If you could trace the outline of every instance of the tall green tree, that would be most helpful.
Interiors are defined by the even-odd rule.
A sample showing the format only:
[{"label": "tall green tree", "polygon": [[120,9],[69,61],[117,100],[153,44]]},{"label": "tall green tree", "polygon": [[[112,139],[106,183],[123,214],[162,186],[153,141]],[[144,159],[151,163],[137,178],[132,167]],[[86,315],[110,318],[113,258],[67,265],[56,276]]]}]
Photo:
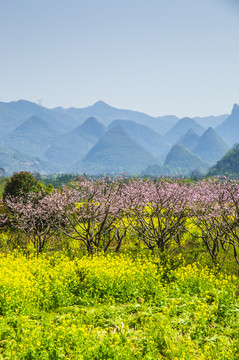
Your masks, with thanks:
[{"label": "tall green tree", "polygon": [[46,187],[37,180],[31,173],[22,171],[18,173],[14,173],[7,181],[4,188],[3,195],[3,201],[5,202],[6,198],[10,196],[18,197],[19,196],[27,196],[29,192],[33,192],[37,193],[37,192],[46,190]]}]

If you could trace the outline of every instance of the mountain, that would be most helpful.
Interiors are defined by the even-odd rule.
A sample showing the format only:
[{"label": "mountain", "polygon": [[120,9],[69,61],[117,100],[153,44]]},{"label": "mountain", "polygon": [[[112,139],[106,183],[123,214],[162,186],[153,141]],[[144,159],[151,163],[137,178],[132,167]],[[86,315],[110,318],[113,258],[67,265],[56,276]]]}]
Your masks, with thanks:
[{"label": "mountain", "polygon": [[18,151],[35,156],[40,156],[46,149],[53,140],[58,134],[57,130],[52,127],[48,122],[36,116],[32,116],[20,125],[8,135],[4,141],[4,145],[17,151]]},{"label": "mountain", "polygon": [[58,137],[44,154],[44,157],[50,162],[56,164],[60,167],[61,172],[69,172],[72,165],[73,164],[80,159],[82,159],[92,147],[94,145],[84,138],[84,134],[81,135],[79,132],[72,130],[72,132],[62,135]]},{"label": "mountain", "polygon": [[217,133],[222,137],[229,146],[231,146],[237,143],[239,143],[239,105],[235,104],[234,105],[231,114],[229,115],[223,123],[216,128]]},{"label": "mountain", "polygon": [[85,135],[87,135],[91,138],[93,142],[95,142],[102,136],[103,136],[106,130],[105,126],[94,117],[89,117],[88,119],[84,121],[84,122],[79,128],[83,131]]},{"label": "mountain", "polygon": [[162,154],[168,152],[170,148],[170,144],[166,141],[162,135],[150,128],[144,125],[141,125],[133,121],[125,120],[115,120],[107,127],[110,129],[115,126],[118,125],[122,126],[134,140],[148,151],[152,153],[155,157],[159,157]]},{"label": "mountain", "polygon": [[208,176],[222,175],[239,177],[239,144],[237,144],[224,155],[221,160],[220,160],[213,166],[209,169]]},{"label": "mountain", "polygon": [[22,116],[13,110],[9,108],[6,105],[8,104],[1,102],[0,103],[0,138],[4,138],[9,132],[15,129],[22,120]]},{"label": "mountain", "polygon": [[209,169],[209,165],[197,156],[180,144],[175,144],[177,145],[174,145],[169,153],[166,158],[164,165],[170,168],[173,172],[177,173],[181,173],[183,175],[188,175],[193,171],[198,171],[202,173]]},{"label": "mountain", "polygon": [[191,129],[196,133],[199,135],[201,135],[205,130],[204,128],[197,123],[192,119],[187,117],[180,119],[167,133],[165,136],[166,140],[172,144],[176,144],[179,141],[180,137],[187,133],[188,130]]},{"label": "mountain", "polygon": [[[50,109],[26,100],[20,100],[7,103],[0,102],[0,145],[6,149],[5,154],[11,149],[22,156],[33,156],[30,162],[34,163],[36,158],[46,162],[45,168],[52,162],[51,169],[59,169],[59,171],[71,171],[76,168],[87,169],[92,173],[102,171],[117,171],[124,168],[130,173],[139,173],[148,166],[155,165],[160,161],[164,162],[170,147],[178,141],[191,150],[196,152],[212,163],[222,155],[223,141],[211,133],[208,141],[205,136],[196,143],[197,138],[206,130],[192,119],[188,118],[179,119],[175,116],[168,115],[161,117],[154,117],[141,112],[116,108],[101,101],[82,109],[74,108],[65,109],[61,108]],[[224,138],[229,138],[229,144],[238,141],[239,125],[239,106],[235,104],[231,114],[217,129]],[[201,124],[216,123],[223,121],[226,114],[218,117],[196,118]],[[108,134],[116,125],[121,125],[121,131],[111,133],[114,141],[107,140]],[[98,149],[97,145],[107,144],[108,148]],[[99,150],[103,157],[95,161]],[[112,167],[106,162],[111,160],[112,153]],[[136,155],[137,151],[140,155],[138,160]],[[15,157],[9,156],[9,161]],[[109,126],[107,133],[105,126]],[[123,136],[122,126],[125,130]],[[95,153],[90,153],[94,148]]]},{"label": "mountain", "polygon": [[223,154],[224,156],[228,149],[228,148],[227,144],[223,141],[221,137],[210,127],[204,132],[198,141],[195,147],[192,149],[193,153],[197,154],[199,156],[208,163],[211,164],[215,164],[218,160],[222,158]]},{"label": "mountain", "polygon": [[222,114],[224,115],[215,116],[197,117],[192,118],[199,124],[206,129],[209,127],[216,128],[214,127],[218,126],[224,122],[225,120],[229,115],[230,114]]},{"label": "mountain", "polygon": [[163,116],[159,116],[157,117],[158,121],[158,129],[156,129],[156,125],[155,127],[155,130],[158,130],[162,135],[164,135],[177,123],[179,119],[177,116],[171,115],[167,115]]},{"label": "mountain", "polygon": [[107,127],[114,119],[130,120],[140,124],[148,126],[155,130],[163,133],[167,131],[172,126],[177,122],[178,118],[174,116],[169,115],[161,117],[153,117],[141,112],[123,109],[119,109],[111,106],[102,101],[98,101],[94,105],[83,108],[73,108],[73,107],[66,109],[60,107],[53,109],[58,113],[67,115],[71,117],[80,122],[84,121],[90,117],[96,117],[100,121]]},{"label": "mountain", "polygon": [[14,172],[24,171],[37,172],[44,174],[53,174],[59,172],[59,168],[58,167],[40,159],[32,156],[15,151],[6,147],[0,146],[0,167],[4,168],[7,173],[10,174]]},{"label": "mountain", "polygon": [[56,111],[25,100],[20,100],[18,101],[13,101],[8,103],[0,102],[0,131],[2,128],[6,128],[11,131],[27,119],[32,116],[36,116],[46,121],[50,124],[57,130],[62,133],[67,132],[71,130],[80,123],[74,119],[66,114],[62,114]]},{"label": "mountain", "polygon": [[200,136],[191,129],[189,129],[186,134],[185,134],[179,139],[178,143],[182,145],[187,149],[191,151],[197,144],[199,140]]},{"label": "mountain", "polygon": [[111,106],[102,101],[99,101],[94,104],[90,106],[83,108],[76,108],[72,107],[68,109],[60,108],[55,108],[56,111],[72,116],[75,119],[82,122],[90,117],[95,117],[101,121],[106,127],[115,119],[119,118],[124,119],[135,120],[136,118],[140,121],[148,121],[156,119],[146,114],[129,110],[118,109]]},{"label": "mountain", "polygon": [[68,133],[58,137],[44,154],[48,161],[58,164],[60,167],[62,172],[67,172],[71,167],[75,163],[83,158],[98,140],[105,132],[105,127],[95,118],[91,117],[82,124]]},{"label": "mountain", "polygon": [[83,160],[75,164],[73,168],[73,172],[80,172],[92,174],[113,173],[118,173],[125,172],[129,174],[138,174],[149,165],[157,162],[154,157],[130,137],[123,127],[119,126],[115,126],[107,131],[99,140],[96,144],[88,153]]}]

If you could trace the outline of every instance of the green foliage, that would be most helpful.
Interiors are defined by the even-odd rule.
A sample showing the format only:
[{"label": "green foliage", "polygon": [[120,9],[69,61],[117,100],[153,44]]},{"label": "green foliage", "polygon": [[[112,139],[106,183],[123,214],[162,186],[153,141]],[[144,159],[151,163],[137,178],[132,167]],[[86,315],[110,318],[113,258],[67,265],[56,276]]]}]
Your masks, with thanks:
[{"label": "green foliage", "polygon": [[159,164],[156,164],[149,166],[142,172],[142,176],[147,177],[154,177],[167,176],[172,174],[173,176],[175,173],[175,171],[171,171],[171,169],[167,166],[163,166]]},{"label": "green foliage", "polygon": [[18,196],[22,195],[25,196],[30,192],[38,192],[44,190],[46,190],[46,187],[37,180],[31,173],[22,171],[18,173],[14,173],[12,177],[8,178],[5,185],[3,193],[3,202],[7,196]]},{"label": "green foliage", "polygon": [[75,174],[58,174],[51,176],[41,176],[41,181],[45,186],[49,186],[51,185],[55,188],[59,188],[64,185],[66,185],[77,178],[77,175]]},{"label": "green foliage", "polygon": [[239,144],[237,144],[231,149],[226,153],[226,155],[211,168],[210,169],[207,176],[224,175],[230,177],[238,177],[239,175]]}]

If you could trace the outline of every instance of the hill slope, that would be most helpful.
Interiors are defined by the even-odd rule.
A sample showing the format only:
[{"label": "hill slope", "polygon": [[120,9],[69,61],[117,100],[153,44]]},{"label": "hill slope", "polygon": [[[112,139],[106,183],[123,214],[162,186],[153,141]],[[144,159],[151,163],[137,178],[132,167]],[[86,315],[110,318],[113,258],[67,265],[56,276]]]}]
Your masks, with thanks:
[{"label": "hill slope", "polygon": [[6,171],[8,173],[23,171],[38,172],[44,174],[49,174],[56,173],[60,170],[58,167],[40,159],[14,150],[10,149],[6,147],[0,146],[0,167],[3,167]]},{"label": "hill slope", "polygon": [[74,165],[73,171],[79,172],[83,172],[91,174],[110,173],[116,173],[125,172],[129,174],[140,174],[142,170],[146,168],[147,166],[156,162],[155,158],[148,152],[130,137],[128,133],[120,126],[115,126],[106,132],[103,136],[89,152],[82,161]]},{"label": "hill slope", "polygon": [[106,130],[105,126],[94,117],[90,117],[84,121],[83,124],[81,124],[79,128],[84,132],[85,136],[89,135],[89,139],[91,139],[94,144],[101,136],[103,136]]},{"label": "hill slope", "polygon": [[188,130],[192,129],[196,134],[200,135],[206,130],[192,119],[187,117],[184,118],[180,119],[173,127],[173,128],[169,130],[165,136],[166,140],[172,144],[176,144],[182,136],[188,132]]},{"label": "hill slope", "polygon": [[36,116],[32,116],[20,125],[7,136],[4,142],[4,145],[15,150],[28,154],[39,156],[44,152],[46,148],[53,140],[57,136],[58,132],[46,121]]},{"label": "hill slope", "polygon": [[237,144],[224,155],[221,160],[220,160],[213,166],[209,169],[208,176],[220,175],[233,176],[239,177],[239,144]]},{"label": "hill slope", "polygon": [[193,171],[205,172],[209,167],[209,165],[201,159],[199,157],[188,150],[180,144],[175,144],[177,145],[174,145],[169,153],[166,158],[164,165],[168,167],[173,171],[177,173],[181,173],[184,175],[188,175]]},{"label": "hill slope", "polygon": [[6,114],[11,114],[11,122],[10,127],[6,121],[4,122],[4,126],[8,127],[10,131],[32,116],[36,116],[46,121],[50,124],[57,130],[63,133],[71,130],[80,123],[74,119],[66,114],[62,114],[57,112],[53,109],[49,109],[29,101],[24,100],[14,101],[7,103],[0,103],[0,119],[2,118],[2,114],[6,119]]},{"label": "hill slope", "polygon": [[66,134],[59,136],[45,153],[45,157],[51,162],[58,164],[63,172],[67,172],[71,167],[75,163],[80,160],[84,158],[84,157],[97,141],[105,132],[105,127],[93,117],[87,119],[83,124],[74,129],[70,132]]},{"label": "hill slope", "polygon": [[220,136],[224,139],[229,146],[231,146],[237,143],[239,143],[239,105],[235,104],[234,105],[233,109],[231,113],[221,125],[216,128],[216,130]]},{"label": "hill slope", "polygon": [[221,138],[210,126],[203,134],[198,141],[197,145],[192,149],[193,152],[199,156],[208,163],[211,164],[215,164],[218,160],[222,158],[223,154],[224,156],[228,149],[228,148],[227,144]]},{"label": "hill slope", "polygon": [[209,127],[215,128],[217,126],[221,125],[226,119],[229,115],[230,114],[222,114],[224,115],[215,116],[197,117],[193,118],[196,122],[206,129]]},{"label": "hill slope", "polygon": [[0,137],[3,138],[4,138],[6,134],[10,133],[12,131],[23,121],[22,118],[21,114],[20,114],[16,112],[10,108],[8,108],[7,103],[0,102]]},{"label": "hill slope", "polygon": [[145,125],[141,125],[135,122],[127,120],[115,120],[107,127],[110,129],[115,126],[118,125],[122,126],[134,140],[148,151],[152,153],[156,157],[157,157],[166,152],[170,150],[170,144],[166,141],[162,135]]},{"label": "hill slope", "polygon": [[189,129],[186,134],[185,134],[179,139],[178,143],[182,145],[187,149],[191,151],[197,144],[199,140],[200,136],[193,131],[192,129]]}]

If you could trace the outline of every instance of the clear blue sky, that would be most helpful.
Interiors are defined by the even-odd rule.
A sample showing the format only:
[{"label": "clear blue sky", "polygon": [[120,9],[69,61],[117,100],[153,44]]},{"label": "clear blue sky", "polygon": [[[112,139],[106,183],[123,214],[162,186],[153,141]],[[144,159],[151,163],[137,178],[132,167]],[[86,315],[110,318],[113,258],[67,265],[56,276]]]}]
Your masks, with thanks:
[{"label": "clear blue sky", "polygon": [[238,1],[228,0],[0,0],[0,95],[1,101],[17,100],[21,98],[36,102],[41,98],[43,106],[85,107],[101,99],[115,107],[133,109],[155,115],[174,114],[180,116],[192,116],[217,115],[231,111],[233,103],[239,103],[239,10]]}]

